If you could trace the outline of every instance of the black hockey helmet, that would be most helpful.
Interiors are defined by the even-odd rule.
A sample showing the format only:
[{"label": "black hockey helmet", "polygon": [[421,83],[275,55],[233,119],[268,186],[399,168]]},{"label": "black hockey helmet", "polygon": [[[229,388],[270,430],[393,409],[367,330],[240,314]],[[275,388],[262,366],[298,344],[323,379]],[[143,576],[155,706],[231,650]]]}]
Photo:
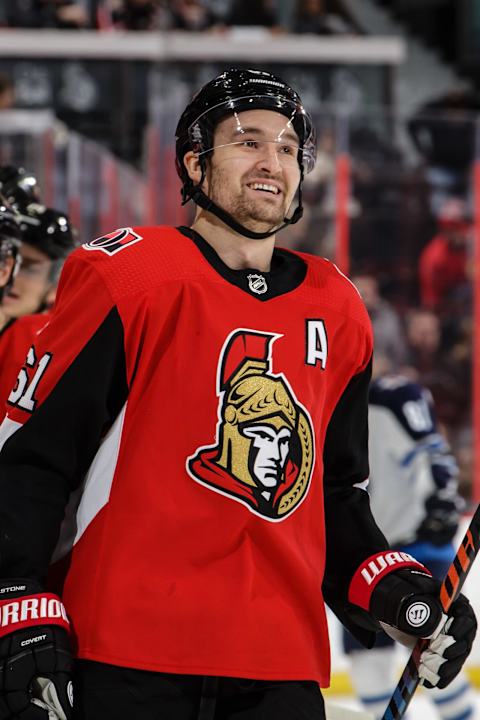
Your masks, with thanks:
[{"label": "black hockey helmet", "polygon": [[23,242],[35,247],[44,253],[52,260],[63,260],[77,245],[75,232],[66,214],[38,203],[30,203],[24,207],[19,207],[20,228]]},{"label": "black hockey helmet", "polygon": [[23,168],[10,165],[4,165],[0,167],[0,191],[4,197],[10,204],[19,205],[25,205],[31,202],[38,202],[40,198],[40,192],[37,180],[33,174],[28,172]]},{"label": "black hockey helmet", "polygon": [[12,284],[20,263],[20,258],[19,251],[22,237],[21,233],[18,213],[16,211],[0,193],[0,263],[4,263],[7,258],[13,257],[14,262],[10,276],[5,286],[0,289],[0,300],[4,293]]},{"label": "black hockey helmet", "polygon": [[[191,199],[206,210],[212,212],[233,229],[248,237],[263,239],[289,224],[297,222],[301,218],[303,210],[301,196],[303,176],[314,168],[316,156],[316,138],[312,118],[303,106],[301,99],[297,92],[281,79],[268,72],[251,69],[232,68],[226,71],[202,87],[185,109],[179,120],[176,131],[176,168],[182,182],[182,194],[184,203]],[[227,115],[253,109],[265,109],[280,113],[285,116],[299,138],[298,161],[301,173],[299,192],[298,205],[291,218],[286,218],[280,227],[265,233],[256,233],[239,224],[233,217],[213,203],[200,188],[206,171],[205,156],[213,150],[213,138],[214,130],[219,121]],[[196,186],[189,176],[183,161],[185,155],[190,149],[199,154],[202,170],[202,179]]]}]

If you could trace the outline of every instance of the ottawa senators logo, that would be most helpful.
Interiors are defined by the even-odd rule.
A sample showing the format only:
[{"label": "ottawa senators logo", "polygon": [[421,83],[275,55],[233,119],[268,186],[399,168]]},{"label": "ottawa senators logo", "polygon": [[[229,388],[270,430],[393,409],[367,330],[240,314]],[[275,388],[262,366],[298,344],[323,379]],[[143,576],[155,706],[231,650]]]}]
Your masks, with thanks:
[{"label": "ottawa senators logo", "polygon": [[82,245],[83,248],[90,251],[95,250],[101,251],[109,255],[112,255],[141,240],[142,240],[142,236],[138,235],[132,228],[128,227],[129,228],[121,228]]},{"label": "ottawa senators logo", "polygon": [[283,520],[298,507],[307,494],[314,462],[314,449],[312,423],[307,411],[298,402],[284,374],[273,374],[271,367],[271,345],[281,336],[241,329],[233,332],[227,339],[220,355],[218,366],[219,421],[217,428],[217,444],[199,448],[187,461],[187,470],[194,480],[247,506],[249,510],[271,521]]}]

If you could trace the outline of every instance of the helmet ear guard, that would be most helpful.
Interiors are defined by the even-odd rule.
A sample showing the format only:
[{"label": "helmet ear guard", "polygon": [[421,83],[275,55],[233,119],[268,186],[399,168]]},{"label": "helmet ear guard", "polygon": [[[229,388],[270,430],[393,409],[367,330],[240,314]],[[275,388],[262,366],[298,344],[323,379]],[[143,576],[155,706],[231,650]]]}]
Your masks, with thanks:
[{"label": "helmet ear guard", "polygon": [[[231,69],[206,84],[196,95],[184,111],[178,123],[176,133],[176,168],[182,183],[182,204],[192,199],[197,205],[214,214],[227,225],[240,234],[255,239],[265,239],[290,224],[296,223],[302,216],[302,186],[304,175],[314,168],[316,153],[316,139],[312,119],[303,106],[299,95],[283,81],[270,73],[253,70]],[[287,118],[287,124],[293,128],[299,139],[298,163],[300,170],[300,179],[298,191],[298,205],[290,218],[284,218],[283,224],[267,232],[259,233],[250,230],[236,221],[232,216],[212,201],[202,189],[206,171],[206,158],[214,148],[213,137],[215,128],[219,121],[230,114],[235,114],[254,109],[265,109],[280,113]],[[190,178],[184,163],[184,155],[190,151],[198,153],[202,171],[201,179],[197,184]]]}]

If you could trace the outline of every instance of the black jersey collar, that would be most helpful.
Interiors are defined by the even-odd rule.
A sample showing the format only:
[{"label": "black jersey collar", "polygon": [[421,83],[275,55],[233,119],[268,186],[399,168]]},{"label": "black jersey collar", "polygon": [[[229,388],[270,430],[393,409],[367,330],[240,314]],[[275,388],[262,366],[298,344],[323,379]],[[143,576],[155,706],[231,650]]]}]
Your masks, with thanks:
[{"label": "black jersey collar", "polygon": [[237,270],[232,269],[227,266],[212,247],[201,235],[191,228],[180,225],[177,229],[185,236],[192,240],[210,265],[227,281],[238,287],[252,297],[261,301],[265,301],[294,290],[302,283],[306,276],[307,266],[302,258],[284,249],[274,248],[270,271],[266,272],[253,268]]}]

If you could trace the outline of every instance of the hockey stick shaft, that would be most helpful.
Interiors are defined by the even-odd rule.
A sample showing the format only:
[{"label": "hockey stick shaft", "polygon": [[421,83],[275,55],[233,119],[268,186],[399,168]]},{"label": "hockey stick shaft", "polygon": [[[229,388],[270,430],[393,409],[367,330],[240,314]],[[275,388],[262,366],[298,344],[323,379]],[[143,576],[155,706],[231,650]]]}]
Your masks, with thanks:
[{"label": "hockey stick shaft", "polygon": [[[476,509],[463,539],[445,577],[440,590],[440,599],[444,612],[447,613],[451,605],[458,596],[472,566],[474,560],[480,549],[480,504]],[[384,714],[381,720],[401,720],[406,711],[419,682],[418,670],[422,653],[428,646],[429,641],[420,639],[416,644],[405,667],[401,677],[395,689]]]}]

